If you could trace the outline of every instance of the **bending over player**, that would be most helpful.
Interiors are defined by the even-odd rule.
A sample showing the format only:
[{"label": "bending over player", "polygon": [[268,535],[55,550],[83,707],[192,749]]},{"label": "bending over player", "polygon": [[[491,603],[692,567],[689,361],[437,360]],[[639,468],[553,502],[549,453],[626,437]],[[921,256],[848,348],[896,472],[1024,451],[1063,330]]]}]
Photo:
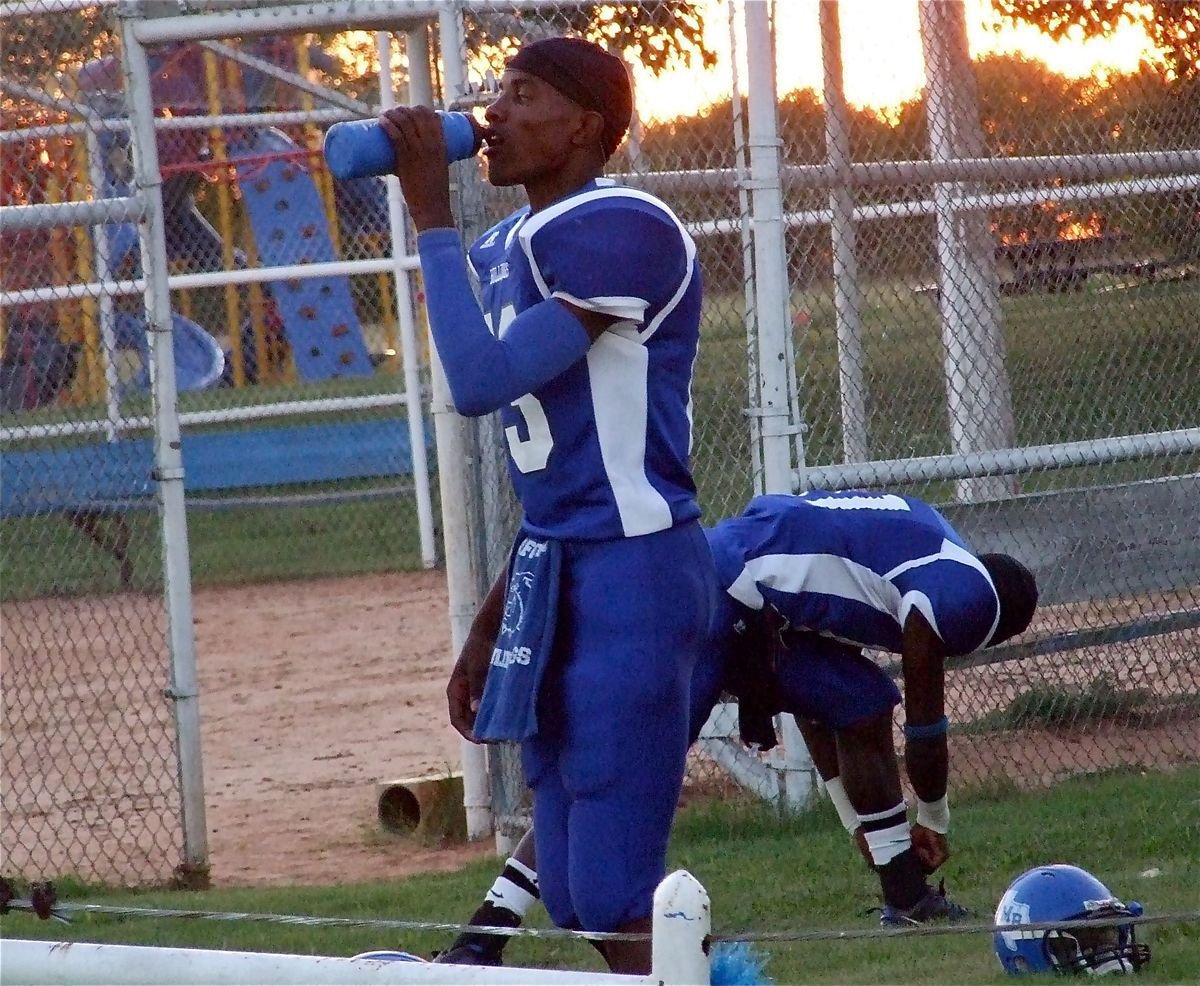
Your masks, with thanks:
[{"label": "bending over player", "polygon": [[[775,743],[770,717],[782,711],[795,716],[842,820],[878,873],[884,900],[882,922],[891,926],[963,918],[967,911],[930,887],[926,877],[948,859],[947,746],[948,719],[944,710],[944,659],[1002,642],[1027,628],[1037,603],[1037,584],[1027,568],[1008,555],[975,554],[935,508],[917,499],[893,494],[815,491],[799,496],[771,495],[754,498],[743,513],[706,531],[722,589],[710,641],[692,677],[691,740],[695,739],[724,690],[738,697],[742,739],[766,749]],[[538,895],[531,842],[525,838],[470,923],[514,927]],[[906,769],[917,800],[916,822],[909,826],[892,735],[892,713],[901,696],[893,681],[862,652],[863,646],[901,654],[904,684]],[[497,963],[507,937],[470,932],[461,935],[439,961]],[[486,672],[494,629],[481,609],[460,665]],[[469,696],[482,686],[463,677],[448,688],[452,723],[469,736],[472,713]]]}]

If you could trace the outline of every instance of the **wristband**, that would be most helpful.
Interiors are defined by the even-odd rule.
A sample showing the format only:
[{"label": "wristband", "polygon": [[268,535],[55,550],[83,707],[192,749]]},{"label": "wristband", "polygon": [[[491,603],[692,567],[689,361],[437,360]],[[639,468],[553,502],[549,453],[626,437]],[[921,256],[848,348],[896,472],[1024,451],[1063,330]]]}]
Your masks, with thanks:
[{"label": "wristband", "polygon": [[930,739],[945,736],[949,729],[949,720],[947,716],[943,716],[939,721],[926,725],[911,725],[906,723],[903,728],[903,733],[906,739],[913,740]]},{"label": "wristband", "polygon": [[825,782],[826,791],[838,814],[840,820],[848,833],[852,834],[856,831],[860,824],[858,816],[845,793],[840,777],[836,777]]},{"label": "wristband", "polygon": [[948,830],[950,814],[948,804],[948,796],[944,795],[938,800],[933,802],[917,801],[916,823],[939,834],[945,835]]}]

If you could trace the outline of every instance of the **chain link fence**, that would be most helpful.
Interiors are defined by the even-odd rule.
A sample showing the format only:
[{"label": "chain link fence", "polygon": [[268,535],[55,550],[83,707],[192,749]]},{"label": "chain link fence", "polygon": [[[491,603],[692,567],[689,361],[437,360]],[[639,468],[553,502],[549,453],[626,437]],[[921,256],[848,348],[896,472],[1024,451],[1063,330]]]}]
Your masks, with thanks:
[{"label": "chain link fence", "polygon": [[[1194,762],[1200,754],[1200,547],[1194,523],[1200,372],[1190,311],[1200,295],[1200,109],[1195,72],[1178,74],[1162,52],[1132,72],[1072,78],[1013,54],[968,55],[996,20],[994,8],[924,3],[897,16],[896,32],[921,39],[926,75],[924,99],[904,103],[885,118],[844,107],[835,83],[822,106],[793,95],[780,116],[785,163],[800,166],[824,161],[851,171],[850,185],[807,191],[785,185],[801,398],[807,427],[801,483],[887,484],[937,502],[979,550],[1005,550],[1029,562],[1042,584],[1042,609],[1022,644],[968,661],[948,676],[946,701],[956,725],[952,743],[957,782],[1001,776],[1024,786],[1109,767]],[[839,5],[821,5],[821,34],[830,42]],[[844,59],[869,38],[842,33]],[[875,462],[874,468],[822,469],[825,463]],[[1154,17],[1180,16],[1165,4]]]},{"label": "chain link fence", "polygon": [[[117,875],[132,881],[162,881],[181,857],[183,836],[172,707],[164,695],[171,685],[158,522],[153,510],[125,510],[125,499],[149,494],[148,440],[131,438],[102,454],[98,443],[116,415],[146,415],[145,332],[140,295],[103,295],[94,288],[105,262],[116,268],[134,247],[129,224],[89,225],[101,219],[67,222],[63,210],[92,201],[118,208],[117,170],[124,165],[128,133],[106,129],[103,120],[114,107],[90,102],[64,83],[82,68],[84,59],[112,52],[115,24],[99,8],[56,10],[29,5],[0,21],[4,62],[0,87],[0,205],[8,212],[0,229],[0,331],[3,341],[0,375],[3,517],[0,528],[4,599],[0,688],[5,738],[0,753],[4,805],[3,866],[31,875],[68,873]],[[63,218],[18,223],[39,205]],[[142,489],[116,489],[119,475],[142,476]],[[117,597],[105,595],[122,584],[149,590]],[[25,207],[19,218],[8,207]]]},{"label": "chain link fence", "polygon": [[[839,4],[771,4],[776,43],[745,33],[747,3],[656,6],[681,50],[642,43],[631,4],[585,14],[498,3],[473,5],[467,21],[467,80],[483,90],[518,43],[556,33],[580,33],[624,52],[634,65],[643,116],[608,171],[665,198],[696,238],[707,287],[701,353],[696,372],[694,465],[708,523],[738,512],[755,491],[773,488],[761,443],[768,399],[758,374],[768,351],[755,330],[786,305],[793,489],[858,486],[901,490],[938,504],[979,551],[1007,551],[1026,561],[1040,577],[1043,605],[1030,631],[1010,647],[953,664],[946,690],[957,784],[1045,784],[1074,773],[1131,765],[1160,767],[1200,759],[1200,546],[1194,525],[1200,369],[1188,313],[1200,297],[1200,116],[1195,77],[1173,77],[1167,64],[1072,78],[1020,55],[976,53],[1000,19],[991,6],[926,3],[889,11],[889,28],[924,61],[925,89],[886,75],[891,60],[877,31],[842,29]],[[770,235],[747,233],[753,221],[752,115],[756,99],[773,104],[780,156],[778,177],[789,295],[776,299],[756,284],[755,250],[772,250]],[[727,93],[695,116],[655,118],[647,62],[671,60],[673,72],[686,69],[690,36],[721,52]],[[786,758],[767,758],[783,774],[764,785],[758,763],[718,742],[694,753],[688,780],[695,788],[726,789],[724,771],[785,797]],[[503,754],[493,766],[498,811],[522,824],[524,807],[516,758]],[[501,566],[517,517],[500,513],[483,553],[490,574]],[[481,186],[477,233],[515,206],[510,193]],[[845,87],[867,65],[882,103],[851,106]],[[825,72],[792,90],[780,82],[813,55]],[[727,710],[709,726],[718,737],[736,725]],[[482,62],[470,39],[486,38],[494,51]]]},{"label": "chain link fence", "polygon": [[[1160,65],[1077,78],[987,46],[990,6],[898,5],[888,35],[919,52],[917,81],[898,75],[848,5],[714,3],[401,5],[390,44],[313,14],[327,5],[300,4],[268,30],[149,44],[178,403],[187,472],[188,580],[195,585],[358,573],[434,564],[438,494],[428,486],[431,433],[415,402],[430,386],[416,279],[393,279],[393,240],[412,246],[382,181],[333,182],[317,150],[331,121],[372,115],[381,100],[381,62],[413,87],[478,110],[516,45],[552,33],[584,34],[623,52],[634,71],[641,117],[608,171],[667,200],[696,239],[707,287],[694,395],[695,468],[707,522],[735,514],[758,489],[862,486],[902,490],[936,502],[979,551],[1010,551],[1036,570],[1045,602],[1029,633],[1005,649],[955,664],[947,683],[956,783],[1050,783],[1068,774],[1123,765],[1159,767],[1200,759],[1200,546],[1196,531],[1200,367],[1190,315],[1200,297],[1200,112],[1196,78]],[[134,882],[160,882],[186,853],[173,705],[177,702],[162,506],[153,481],[154,351],[143,303],[149,266],[142,258],[119,26],[113,5],[44,0],[5,9],[0,138],[2,524],[5,865],[32,875],[63,872]],[[474,563],[481,591],[502,566],[517,519],[493,422],[468,430],[479,523]],[[460,166],[460,208],[468,237],[508,214],[520,198]],[[526,802],[512,756],[491,761],[496,819],[515,833]],[[688,770],[693,790],[726,790],[724,768],[700,750]],[[699,110],[659,82],[675,74],[716,95]],[[866,61],[881,100],[861,108],[849,85]],[[460,15],[462,50],[443,53],[437,22]],[[756,26],[757,6],[773,14],[778,57]],[[788,290],[773,293],[765,278],[775,251]],[[203,13],[206,5],[170,3],[144,14]],[[796,78],[799,64],[825,65],[823,76]]]},{"label": "chain link fence", "polygon": [[[194,674],[172,663],[191,646],[190,601],[173,632],[167,601],[190,586],[246,584],[432,567],[437,561],[432,433],[421,405],[428,397],[428,360],[409,274],[397,277],[391,237],[398,230],[400,257],[410,252],[399,202],[390,202],[384,179],[332,180],[320,144],[331,121],[374,116],[381,101],[380,65],[408,76],[406,37],[277,18],[272,31],[146,43],[161,191],[166,269],[147,264],[137,222],[144,214],[127,58],[116,4],[45,0],[3,10],[4,64],[0,95],[4,223],[0,430],[3,438],[4,712],[5,865],[33,875],[69,872],[124,882],[204,879],[185,864],[187,768],[181,768],[174,703],[195,699]],[[185,439],[187,537],[178,566],[163,549],[170,521],[155,481],[167,475],[155,445],[174,412]],[[166,390],[146,298],[167,274],[175,393]],[[185,5],[138,4],[144,23],[180,14],[229,12],[233,4]],[[430,13],[412,20],[414,50],[428,79]],[[203,856],[203,790],[199,790],[198,841]]]}]

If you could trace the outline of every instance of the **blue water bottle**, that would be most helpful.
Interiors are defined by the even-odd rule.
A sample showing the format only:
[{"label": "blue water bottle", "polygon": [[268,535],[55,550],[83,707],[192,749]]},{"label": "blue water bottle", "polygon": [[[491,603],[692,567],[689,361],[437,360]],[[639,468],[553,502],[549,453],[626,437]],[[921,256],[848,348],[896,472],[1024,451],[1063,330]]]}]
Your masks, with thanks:
[{"label": "blue water bottle", "polygon": [[[395,152],[390,140],[377,119],[335,123],[326,133],[323,146],[324,155],[331,174],[336,178],[342,180],[391,174],[394,166]],[[461,112],[439,112],[450,163],[470,158],[476,154],[480,147],[481,135],[468,114]]]}]

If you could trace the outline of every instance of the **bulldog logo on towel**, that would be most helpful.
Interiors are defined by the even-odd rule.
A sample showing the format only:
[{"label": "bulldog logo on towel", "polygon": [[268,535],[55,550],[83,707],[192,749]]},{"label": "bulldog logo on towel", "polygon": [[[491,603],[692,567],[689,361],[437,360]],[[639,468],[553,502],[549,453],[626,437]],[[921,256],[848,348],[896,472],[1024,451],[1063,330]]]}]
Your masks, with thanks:
[{"label": "bulldog logo on towel", "polygon": [[549,659],[554,634],[561,566],[561,546],[557,541],[520,537],[510,558],[506,595],[500,630],[491,656],[489,672],[474,729],[475,736],[481,740],[524,740],[537,733],[536,700],[544,668]]}]

